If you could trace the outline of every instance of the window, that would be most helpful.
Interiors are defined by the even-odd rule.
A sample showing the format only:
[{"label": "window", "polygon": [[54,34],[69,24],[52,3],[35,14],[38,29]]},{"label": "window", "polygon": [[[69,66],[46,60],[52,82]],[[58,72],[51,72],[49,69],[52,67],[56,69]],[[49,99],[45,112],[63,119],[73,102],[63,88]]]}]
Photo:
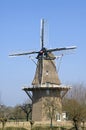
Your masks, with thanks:
[{"label": "window", "polygon": [[56,119],[57,121],[61,121],[61,114],[59,113],[56,114]]}]

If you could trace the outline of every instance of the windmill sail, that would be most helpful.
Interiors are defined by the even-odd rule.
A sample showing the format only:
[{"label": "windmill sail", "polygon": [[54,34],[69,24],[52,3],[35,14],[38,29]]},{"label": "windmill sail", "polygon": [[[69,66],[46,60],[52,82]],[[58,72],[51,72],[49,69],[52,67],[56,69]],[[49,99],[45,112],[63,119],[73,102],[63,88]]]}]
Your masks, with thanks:
[{"label": "windmill sail", "polygon": [[41,22],[41,26],[40,35],[40,39],[41,49],[43,49],[44,45],[44,19],[42,19]]},{"label": "windmill sail", "polygon": [[[37,51],[33,51],[29,52],[17,53],[11,54],[8,56],[20,56],[33,54],[37,54],[37,59],[41,58],[39,57],[49,59],[49,57],[48,53],[51,52],[60,51],[67,50],[71,50],[76,49],[76,46],[63,47],[59,48],[50,49],[46,49],[44,46],[44,19],[42,19],[41,22],[41,30],[40,34],[41,32],[40,37],[41,50]],[[52,59],[51,57],[50,59]]]}]

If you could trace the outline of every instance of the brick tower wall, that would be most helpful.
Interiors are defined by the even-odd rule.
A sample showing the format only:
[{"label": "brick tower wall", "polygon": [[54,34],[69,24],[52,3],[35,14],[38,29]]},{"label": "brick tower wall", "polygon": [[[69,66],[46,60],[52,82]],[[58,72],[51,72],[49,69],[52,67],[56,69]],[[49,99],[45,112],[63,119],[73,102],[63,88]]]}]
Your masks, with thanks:
[{"label": "brick tower wall", "polygon": [[32,120],[37,121],[42,121],[49,120],[49,118],[47,116],[46,112],[44,111],[46,111],[44,107],[44,103],[46,100],[46,98],[49,98],[49,100],[53,100],[54,102],[52,103],[56,104],[54,105],[59,107],[57,107],[60,112],[62,111],[62,106],[61,102],[60,91],[56,90],[57,89],[53,90],[55,89],[51,90],[41,90],[41,87],[39,90],[35,90],[33,93],[33,100],[32,115]]}]

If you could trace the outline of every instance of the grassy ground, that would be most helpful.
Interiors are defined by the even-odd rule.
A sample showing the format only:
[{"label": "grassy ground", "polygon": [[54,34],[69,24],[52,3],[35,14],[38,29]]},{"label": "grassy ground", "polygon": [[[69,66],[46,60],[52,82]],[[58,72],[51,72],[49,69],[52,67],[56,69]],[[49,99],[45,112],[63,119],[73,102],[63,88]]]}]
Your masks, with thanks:
[{"label": "grassy ground", "polygon": [[12,127],[8,127],[6,128],[0,128],[0,130],[27,130],[24,128],[20,128]]},{"label": "grassy ground", "polygon": [[[55,127],[49,128],[51,127],[47,127],[37,126],[39,127],[35,127],[30,130],[75,130],[75,128],[67,129],[69,128],[61,127]],[[24,128],[12,127],[7,127],[5,128],[0,128],[0,130],[28,130]],[[86,130],[86,126],[84,129],[82,128],[83,129],[81,130]]]},{"label": "grassy ground", "polygon": [[31,129],[34,130],[68,130],[66,128],[62,127],[51,127],[53,128],[47,127],[35,127]]},{"label": "grassy ground", "polygon": [[[51,127],[53,128],[47,127],[35,127],[31,129],[34,130],[75,130],[75,128],[74,127],[67,129],[69,128],[61,127]],[[86,130],[86,126],[84,129],[82,128],[81,130]]]}]

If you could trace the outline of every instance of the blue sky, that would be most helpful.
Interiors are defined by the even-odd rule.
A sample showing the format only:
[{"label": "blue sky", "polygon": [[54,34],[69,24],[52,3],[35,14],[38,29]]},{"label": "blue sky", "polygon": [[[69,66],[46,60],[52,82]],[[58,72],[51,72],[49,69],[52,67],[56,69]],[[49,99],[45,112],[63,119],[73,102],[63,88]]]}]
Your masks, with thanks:
[{"label": "blue sky", "polygon": [[[22,87],[26,86],[30,86],[34,76],[35,70],[35,64],[30,60],[28,56],[26,56],[11,58],[7,56],[13,52],[36,50],[40,50],[40,19],[43,18],[46,20],[46,36],[45,41],[47,48],[64,47],[73,45],[77,45],[77,49],[74,54],[64,55],[62,61],[59,72],[58,74],[60,79],[63,84],[84,83],[86,83],[86,62],[85,58],[86,54],[86,0],[0,0],[0,102],[1,102],[6,105],[10,106],[14,106],[18,104],[21,104],[28,98],[26,94],[22,91]],[[59,61],[56,61],[57,66]]]}]

